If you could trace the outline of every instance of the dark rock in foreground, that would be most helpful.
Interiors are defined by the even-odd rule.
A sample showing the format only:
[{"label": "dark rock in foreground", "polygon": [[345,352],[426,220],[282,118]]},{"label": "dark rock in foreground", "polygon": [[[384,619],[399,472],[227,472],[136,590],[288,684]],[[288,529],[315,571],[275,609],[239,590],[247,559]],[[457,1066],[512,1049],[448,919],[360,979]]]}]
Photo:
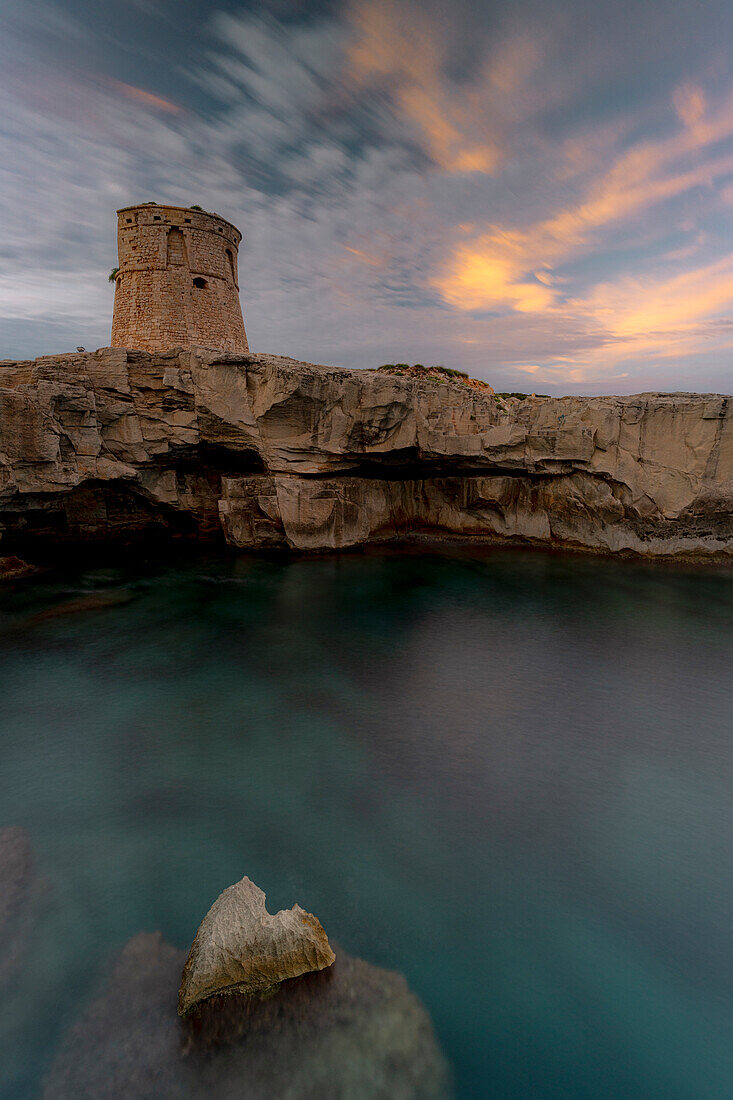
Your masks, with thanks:
[{"label": "dark rock in foreground", "polygon": [[285,982],[269,1000],[233,995],[208,999],[199,1012],[181,1022],[176,1012],[175,993],[185,955],[165,943],[159,934],[141,934],[130,941],[120,954],[105,992],[93,1002],[66,1038],[46,1082],[44,1100],[226,1100],[272,1100],[286,1096],[292,1100],[371,1100],[441,1100],[452,1095],[446,1065],[436,1043],[428,1015],[400,975],[378,969],[341,952],[329,969]]},{"label": "dark rock in foreground", "polygon": [[24,579],[39,572],[37,568],[16,556],[11,555],[0,557],[0,582],[9,582]]},{"label": "dark rock in foreground", "polygon": [[155,354],[103,348],[97,352],[0,363],[0,523],[4,547],[15,552],[38,543],[96,539],[123,543],[152,533],[208,540],[223,537],[232,547],[325,550],[409,537],[499,539],[647,555],[733,556],[733,399],[716,394],[643,394],[627,397],[506,398],[455,381],[326,367],[268,355],[229,355],[198,349]]},{"label": "dark rock in foreground", "polygon": [[0,993],[7,998],[6,984],[22,962],[25,952],[30,949],[33,928],[40,913],[45,891],[44,883],[37,876],[34,857],[26,830],[20,827],[6,827],[0,829]]}]

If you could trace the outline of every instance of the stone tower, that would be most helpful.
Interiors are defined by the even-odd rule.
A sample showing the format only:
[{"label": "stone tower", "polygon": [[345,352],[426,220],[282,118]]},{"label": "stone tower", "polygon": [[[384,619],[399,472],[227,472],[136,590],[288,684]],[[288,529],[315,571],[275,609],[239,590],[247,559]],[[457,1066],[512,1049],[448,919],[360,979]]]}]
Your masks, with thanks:
[{"label": "stone tower", "polygon": [[242,237],[236,227],[217,215],[195,209],[146,203],[118,210],[118,241],[119,269],[115,279],[115,294],[111,346],[154,351],[197,345],[232,352],[248,352],[248,347],[238,290],[238,247]]}]

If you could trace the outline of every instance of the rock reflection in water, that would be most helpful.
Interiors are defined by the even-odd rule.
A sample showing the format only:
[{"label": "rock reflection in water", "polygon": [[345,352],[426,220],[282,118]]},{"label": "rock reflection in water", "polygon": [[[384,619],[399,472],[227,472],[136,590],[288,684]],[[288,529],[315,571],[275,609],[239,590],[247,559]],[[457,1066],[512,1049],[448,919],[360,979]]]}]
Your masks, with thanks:
[{"label": "rock reflection in water", "polygon": [[452,1095],[447,1065],[437,1045],[428,1014],[403,977],[337,951],[336,962],[328,970],[286,982],[272,998],[261,1000],[235,995],[212,998],[191,1017],[181,1022],[176,1013],[176,993],[185,956],[156,934],[141,934],[129,941],[117,959],[106,988],[71,1029],[47,1078],[44,1100],[68,1100],[94,1096],[98,1100],[165,1100],[183,1097],[227,1100],[231,1098],[324,1097],[357,1100],[387,1096],[394,1100],[443,1100]]},{"label": "rock reflection in water", "polygon": [[17,972],[32,942],[32,933],[45,899],[45,886],[42,880],[38,877],[30,841],[26,830],[20,827],[0,827],[0,993],[5,999],[8,991],[6,987]]}]

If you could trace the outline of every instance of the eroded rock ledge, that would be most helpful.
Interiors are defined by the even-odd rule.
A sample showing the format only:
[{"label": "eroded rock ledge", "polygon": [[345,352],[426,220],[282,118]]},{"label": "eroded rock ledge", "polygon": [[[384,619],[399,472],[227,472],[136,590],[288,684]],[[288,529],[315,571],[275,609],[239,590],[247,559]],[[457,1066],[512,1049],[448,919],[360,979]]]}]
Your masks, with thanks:
[{"label": "eroded rock ledge", "polygon": [[0,363],[0,522],[3,554],[18,552],[35,543],[94,539],[124,541],[155,532],[207,540],[222,538],[235,548],[333,549],[410,536],[500,538],[650,555],[733,556],[733,399],[725,396],[678,393],[589,398],[532,398],[508,404],[464,385],[314,365],[269,355],[225,355],[201,349],[155,354],[103,348],[97,352]]}]

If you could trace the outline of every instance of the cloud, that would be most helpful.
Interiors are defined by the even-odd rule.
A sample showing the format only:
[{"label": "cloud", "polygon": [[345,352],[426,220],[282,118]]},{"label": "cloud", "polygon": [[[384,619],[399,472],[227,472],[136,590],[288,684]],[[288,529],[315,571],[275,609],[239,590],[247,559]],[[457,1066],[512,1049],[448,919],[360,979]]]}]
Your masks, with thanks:
[{"label": "cloud", "polygon": [[[522,362],[527,343],[519,337],[513,369],[533,376],[537,385],[616,383],[628,388],[625,380],[644,373],[652,387],[655,374],[675,369],[684,388],[690,388],[690,372],[698,359],[727,358],[733,345],[733,322],[727,314],[733,304],[733,259],[725,257],[713,263],[690,268],[672,275],[627,276],[593,286],[587,296],[570,297],[563,305],[542,315],[546,338],[541,361]],[[514,331],[519,335],[528,318],[517,318]],[[504,319],[506,333],[511,332],[511,317]],[[554,342],[546,337],[551,331],[555,334]]]},{"label": "cloud", "polygon": [[[549,271],[597,245],[596,233],[624,220],[628,223],[650,207],[701,186],[710,187],[733,172],[733,151],[716,156],[714,149],[722,141],[733,136],[733,100],[727,99],[715,116],[703,124],[704,96],[688,89],[674,98],[685,119],[685,128],[668,139],[639,142],[622,152],[604,172],[589,182],[585,195],[546,219],[523,228],[494,226],[467,242],[458,242],[433,284],[448,304],[464,310],[489,309],[506,306],[525,312],[529,308],[552,308],[560,295],[543,293],[535,284],[553,285]],[[689,165],[688,157],[702,153],[697,163]]]},{"label": "cloud", "polygon": [[538,62],[539,45],[526,37],[511,37],[494,47],[474,78],[457,80],[448,75],[451,20],[438,18],[422,5],[392,0],[361,0],[349,9],[350,37],[346,54],[344,80],[364,92],[378,92],[390,98],[396,113],[409,127],[414,138],[429,159],[444,172],[494,174],[507,158],[507,120],[527,111],[519,108],[528,78]]},{"label": "cloud", "polygon": [[346,53],[345,79],[360,90],[379,89],[392,97],[398,114],[411,125],[416,140],[421,140],[426,153],[437,165],[448,171],[492,171],[499,159],[499,151],[492,141],[472,142],[464,130],[463,110],[459,103],[453,101],[441,72],[442,60],[436,32],[427,21],[414,18],[414,10],[409,6],[399,7],[389,0],[366,0],[352,8],[351,21],[353,36]]},{"label": "cloud", "polygon": [[138,87],[115,80],[110,80],[110,85],[122,95],[153,109],[173,114],[180,114],[184,108],[164,97],[157,95]]},{"label": "cloud", "polygon": [[720,312],[733,306],[733,259],[726,257],[712,264],[686,270],[667,278],[645,279],[629,276],[614,283],[603,283],[595,286],[587,298],[569,305],[581,308],[605,327],[616,338],[657,343],[661,336],[665,342],[699,332],[699,321],[717,316]]},{"label": "cloud", "polygon": [[706,100],[705,93],[699,85],[684,83],[675,89],[673,100],[678,116],[685,126],[694,131],[700,124],[706,111]]},{"label": "cloud", "polygon": [[[638,140],[608,156],[596,145],[596,170],[582,157],[583,188],[576,199],[537,222],[456,227],[450,249],[430,282],[447,305],[463,313],[520,313],[524,324],[528,315],[537,314],[549,331],[573,333],[573,356],[547,357],[544,369],[546,378],[562,373],[576,381],[618,370],[618,365],[641,358],[651,361],[708,353],[728,347],[728,329],[717,321],[733,308],[733,269],[723,241],[698,226],[713,210],[720,224],[722,203],[730,202],[731,185],[725,182],[733,175],[733,96],[726,94],[711,108],[700,86],[686,83],[673,90],[672,102],[681,126],[660,138]],[[602,259],[606,267],[621,243],[632,252],[636,247],[635,274],[624,272],[583,284],[577,275],[583,264],[597,270]],[[669,217],[670,202],[686,197],[685,218],[677,218],[682,242],[669,248],[670,234],[675,232],[675,214]],[[610,144],[616,144],[628,126],[609,130]],[[644,238],[646,255],[640,260],[634,236]],[[658,208],[667,208],[667,215],[649,216]],[[694,193],[698,196],[692,207],[687,197]],[[665,245],[654,251],[655,238]],[[517,358],[526,354],[521,341]],[[576,333],[585,333],[578,346]],[[637,230],[643,215],[643,231]]]},{"label": "cloud", "polygon": [[467,0],[447,12],[438,4],[360,0],[342,9],[293,8],[278,17],[266,11],[197,12],[196,51],[167,68],[164,55],[137,54],[128,71],[105,67],[99,38],[86,43],[71,66],[59,46],[63,19],[42,64],[24,67],[0,41],[0,79],[10,91],[0,123],[0,201],[1,213],[0,354],[54,351],[64,330],[71,346],[108,340],[112,295],[105,276],[115,262],[115,207],[150,198],[218,210],[245,232],[239,263],[245,318],[254,347],[360,367],[394,359],[452,363],[511,390],[531,376],[533,386],[601,385],[611,378],[632,389],[640,372],[657,369],[671,379],[677,363],[721,362],[731,331],[723,317],[730,304],[731,274],[724,231],[733,203],[733,98],[688,70],[662,88],[663,108],[648,98],[598,117],[588,107],[600,71],[606,81],[625,60],[601,43],[569,72],[559,28],[540,11],[534,22],[513,9],[498,22]]}]

